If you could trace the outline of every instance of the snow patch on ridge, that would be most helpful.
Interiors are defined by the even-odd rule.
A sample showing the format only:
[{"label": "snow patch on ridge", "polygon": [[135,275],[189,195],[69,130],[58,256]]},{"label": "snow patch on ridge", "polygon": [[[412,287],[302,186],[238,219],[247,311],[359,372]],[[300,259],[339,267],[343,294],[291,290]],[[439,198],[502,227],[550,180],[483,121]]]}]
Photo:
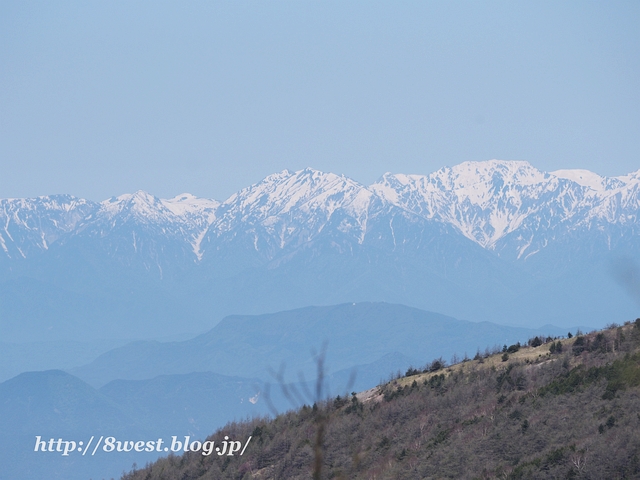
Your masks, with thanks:
[{"label": "snow patch on ridge", "polygon": [[606,188],[607,179],[591,171],[582,169],[563,169],[550,172],[550,174],[560,178],[568,179],[578,184],[592,189],[599,192],[603,192]]},{"label": "snow patch on ridge", "polygon": [[215,217],[215,209],[221,204],[218,201],[204,198],[200,198],[188,193],[184,193],[169,199],[162,199],[161,203],[175,215],[180,216],[199,214],[205,214],[210,224]]}]

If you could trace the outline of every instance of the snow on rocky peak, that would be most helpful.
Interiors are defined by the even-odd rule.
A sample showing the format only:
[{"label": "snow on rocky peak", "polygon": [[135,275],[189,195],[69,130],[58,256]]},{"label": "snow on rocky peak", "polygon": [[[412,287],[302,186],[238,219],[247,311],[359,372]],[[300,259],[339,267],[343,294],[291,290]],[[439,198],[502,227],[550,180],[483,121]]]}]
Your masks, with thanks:
[{"label": "snow on rocky peak", "polygon": [[591,171],[582,169],[563,169],[550,172],[551,175],[570,180],[582,186],[587,187],[601,194],[613,189],[623,187],[625,186],[625,182],[620,179],[603,177]]},{"label": "snow on rocky peak", "polygon": [[587,227],[593,222],[623,223],[636,222],[640,205],[640,172],[619,177],[607,178],[586,170],[560,170],[550,173],[543,172],[524,161],[491,160],[482,162],[465,162],[453,167],[445,167],[429,175],[386,174],[369,188],[389,202],[416,214],[452,225],[464,235],[485,248],[494,249],[499,241],[524,228],[518,236],[521,240],[513,247],[522,254],[531,243],[533,236],[542,237],[561,225],[564,230]]},{"label": "snow on rocky peak", "polygon": [[429,175],[430,180],[445,189],[459,192],[462,196],[468,198],[475,204],[481,204],[484,198],[489,198],[486,193],[506,185],[536,185],[542,183],[548,178],[548,174],[543,173],[525,161],[507,161],[494,159],[487,161],[472,161],[464,162],[453,167],[445,167]]},{"label": "snow on rocky peak", "polygon": [[124,194],[101,202],[101,208],[98,215],[104,218],[111,219],[118,217],[123,217],[127,219],[132,217],[138,220],[147,221],[154,223],[167,220],[172,221],[174,216],[173,212],[163,204],[160,199],[144,191],[140,190],[132,194]]},{"label": "snow on rocky peak", "polygon": [[[268,176],[264,180],[242,190],[220,205],[217,218],[210,230],[218,234],[238,228],[255,235],[254,226],[264,228],[266,234],[278,239],[280,249],[303,230],[309,240],[323,229],[337,210],[344,216],[338,230],[348,232],[362,242],[367,231],[367,223],[374,210],[385,205],[392,205],[414,215],[452,225],[465,236],[485,248],[496,248],[497,242],[524,227],[522,239],[515,247],[519,251],[532,242],[531,235],[544,235],[560,224],[571,226],[587,222],[589,213],[608,219],[620,214],[618,206],[624,203],[619,198],[629,198],[628,203],[637,200],[638,195],[623,194],[616,186],[626,185],[622,179],[608,179],[586,171],[551,174],[540,171],[525,161],[490,160],[482,162],[466,162],[450,167],[445,167],[429,175],[385,174],[371,186],[365,187],[346,177],[310,169],[293,172],[287,170]],[[605,192],[618,191],[616,202],[606,202],[586,183],[603,186]],[[598,214],[598,204],[603,212]]]},{"label": "snow on rocky peak", "polygon": [[640,171],[617,177],[603,177],[587,170],[559,170],[546,174],[524,161],[489,160],[482,162],[466,162],[425,175],[385,174],[371,186],[366,187],[347,177],[308,168],[293,172],[286,170],[268,176],[261,181],[237,192],[222,203],[185,193],[169,199],[161,199],[143,191],[113,197],[98,204],[66,195],[23,199],[0,199],[0,248],[10,257],[24,257],[31,249],[42,250],[62,236],[68,234],[103,234],[127,222],[150,227],[149,234],[167,237],[190,248],[199,260],[209,244],[217,238],[232,242],[237,234],[248,235],[257,251],[265,245],[272,253],[289,245],[299,245],[312,239],[326,228],[362,243],[371,223],[390,207],[399,208],[408,214],[452,226],[465,236],[485,248],[516,252],[518,257],[530,255],[530,250],[542,248],[556,235],[582,228],[605,228],[607,224],[634,225],[640,220]]},{"label": "snow on rocky peak", "polygon": [[162,204],[178,216],[199,216],[201,215],[212,221],[215,216],[215,211],[221,203],[218,201],[204,198],[200,198],[188,193],[182,193],[170,199],[161,199]]},{"label": "snow on rocky peak", "polygon": [[220,203],[213,200],[201,199],[189,194],[183,194],[170,199],[161,199],[141,190],[131,194],[125,194],[111,198],[100,203],[100,210],[95,217],[112,221],[124,222],[132,218],[141,223],[160,224],[166,223],[180,225],[184,227],[198,227],[204,224],[210,224],[215,216],[215,211]]},{"label": "snow on rocky peak", "polygon": [[[439,218],[457,227],[464,235],[485,247],[493,247],[497,241],[520,226],[526,217],[535,211],[540,204],[535,199],[540,199],[549,186],[549,176],[524,161],[511,161],[491,160],[484,162],[465,162],[450,168],[442,169],[429,176],[431,184],[444,187],[443,197],[448,200],[447,208],[440,211]],[[550,189],[556,189],[554,184]]]},{"label": "snow on rocky peak", "polygon": [[88,215],[97,209],[97,204],[71,195],[64,194],[60,195],[42,196],[34,198],[10,199],[0,199],[0,223],[3,227],[0,231],[0,247],[9,258],[20,257],[25,258],[32,252],[47,250],[50,244],[54,242],[63,235],[73,230]]},{"label": "snow on rocky peak", "polygon": [[311,241],[330,224],[333,233],[345,234],[359,242],[364,241],[370,201],[376,196],[364,186],[345,176],[307,168],[293,172],[287,170],[268,176],[261,181],[236,193],[219,206],[216,219],[209,229],[206,242],[230,241],[238,235],[248,238],[253,244],[256,251],[269,258],[289,245],[295,247]]},{"label": "snow on rocky peak", "polygon": [[190,245],[191,249],[198,259],[202,258],[201,242],[209,227],[214,222],[220,202],[214,200],[199,198],[188,193],[184,193],[170,199],[161,199],[143,191],[138,191],[132,194],[124,194],[101,202],[101,208],[96,217],[95,221],[106,220],[113,226],[132,220],[137,223],[145,225],[152,225],[160,229],[163,235],[180,239]]},{"label": "snow on rocky peak", "polygon": [[210,226],[216,220],[216,212],[221,203],[215,200],[200,198],[188,193],[184,193],[170,199],[165,199],[161,200],[164,206],[170,210],[175,215],[182,220],[189,234],[188,240],[197,259],[201,261],[203,254],[201,244]]},{"label": "snow on rocky peak", "polygon": [[273,222],[275,218],[289,214],[300,214],[319,215],[326,219],[337,209],[343,208],[347,213],[361,215],[366,210],[371,194],[364,186],[342,175],[322,172],[308,168],[297,172],[284,171],[267,177],[260,182],[244,189],[233,195],[221,205],[220,228],[225,229],[232,228],[240,222],[258,223],[263,222]]},{"label": "snow on rocky peak", "polygon": [[519,161],[490,160],[483,162],[465,162],[453,167],[445,167],[429,175],[418,175],[386,174],[370,188],[388,201],[418,215],[453,225],[465,236],[484,247],[491,247],[500,238],[517,228],[535,205],[531,200],[538,197],[549,188],[549,175],[538,170],[527,162]]},{"label": "snow on rocky peak", "polygon": [[[468,204],[482,208],[491,207],[497,195],[514,195],[513,187],[537,186],[545,184],[550,177],[524,161],[510,161],[492,160],[484,162],[465,162],[453,167],[445,167],[429,175],[386,174],[370,187],[377,193],[392,202],[402,204],[410,197],[416,202],[420,196],[422,207],[437,207],[427,209],[428,216],[437,216],[442,201]],[[421,207],[417,203],[411,210]]]}]

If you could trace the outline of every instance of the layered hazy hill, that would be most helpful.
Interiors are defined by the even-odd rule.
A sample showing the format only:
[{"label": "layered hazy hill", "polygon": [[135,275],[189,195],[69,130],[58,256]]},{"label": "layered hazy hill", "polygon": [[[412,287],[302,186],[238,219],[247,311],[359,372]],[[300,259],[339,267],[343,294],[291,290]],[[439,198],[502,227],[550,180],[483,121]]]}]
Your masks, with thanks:
[{"label": "layered hazy hill", "polygon": [[387,174],[368,187],[348,178],[311,169],[276,173],[221,202],[184,195],[162,200],[142,191],[97,203],[67,195],[0,200],[0,297],[1,333],[5,341],[148,337],[205,331],[228,313],[248,314],[351,301],[384,301],[406,304],[470,320],[487,320],[524,326],[544,323],[596,325],[602,317],[621,321],[634,315],[640,250],[639,222],[640,198],[640,172],[609,179],[581,169],[543,173],[526,162],[493,160],[484,162],[468,162],[427,175]]},{"label": "layered hazy hill", "polygon": [[58,369],[39,372],[26,372],[0,384],[0,425],[3,433],[0,437],[0,459],[6,464],[0,473],[1,479],[66,479],[113,478],[136,462],[141,465],[158,457],[161,453],[131,452],[118,452],[111,455],[101,450],[94,455],[75,451],[66,457],[59,452],[33,452],[37,435],[46,442],[50,439],[88,443],[92,435],[96,446],[99,437],[113,436],[120,439],[171,439],[171,435],[190,435],[194,438],[202,438],[212,430],[233,419],[266,414],[270,411],[264,404],[254,405],[250,400],[256,393],[256,380],[230,377],[206,372],[172,376],[168,375],[149,380],[130,382],[116,380],[98,391],[78,378]]},{"label": "layered hazy hill", "polygon": [[[309,307],[270,314],[227,317],[208,332],[181,342],[138,341],[109,351],[87,364],[69,371],[98,388],[115,379],[141,380],[161,375],[208,371],[226,375],[258,378],[264,381],[276,381],[271,373],[284,367],[289,374],[288,381],[298,381],[299,374],[312,381],[317,374],[313,351],[320,352],[326,346],[326,375],[338,375],[339,381],[332,382],[337,390],[347,384],[349,370],[357,365],[354,388],[365,389],[374,386],[396,370],[423,363],[432,356],[450,358],[453,353],[471,356],[488,346],[516,343],[538,335],[561,335],[567,332],[548,325],[538,330],[503,326],[488,322],[474,323],[401,305],[364,302],[321,307]],[[404,360],[399,364],[389,361],[389,355],[400,355]],[[359,373],[368,369],[369,375]]]},{"label": "layered hazy hill", "polygon": [[[349,303],[324,307],[311,307],[265,315],[227,317],[208,332],[187,340],[170,342],[138,341],[110,350],[84,366],[64,372],[60,370],[21,373],[0,383],[0,461],[9,467],[0,472],[1,479],[78,479],[116,476],[135,462],[140,466],[158,457],[160,453],[128,453],[63,456],[59,453],[33,451],[36,436],[87,442],[91,436],[114,436],[130,440],[168,438],[174,435],[189,435],[199,440],[228,422],[285,411],[304,401],[311,403],[310,392],[315,392],[317,368],[313,350],[319,355],[325,343],[323,392],[329,396],[373,388],[396,373],[423,365],[434,356],[449,358],[457,352],[459,358],[475,356],[495,344],[523,342],[535,336],[559,335],[567,332],[548,326],[537,330],[502,326],[487,322],[473,323],[400,305],[380,303]],[[298,392],[293,401],[284,393],[283,385]]]}]

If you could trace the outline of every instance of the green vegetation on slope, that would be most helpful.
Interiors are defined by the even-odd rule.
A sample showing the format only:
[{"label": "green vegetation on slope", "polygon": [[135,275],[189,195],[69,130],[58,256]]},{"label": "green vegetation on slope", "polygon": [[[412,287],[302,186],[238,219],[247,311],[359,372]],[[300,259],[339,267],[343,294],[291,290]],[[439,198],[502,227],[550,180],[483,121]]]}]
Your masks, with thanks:
[{"label": "green vegetation on slope", "polygon": [[[155,479],[305,479],[313,477],[331,479],[502,478],[639,478],[640,471],[640,323],[639,319],[634,323],[560,341],[534,339],[529,346],[514,346],[496,354],[462,362],[447,368],[435,361],[422,371],[410,369],[409,374],[376,389],[346,398],[340,397],[280,415],[273,420],[261,419],[229,424],[209,438],[219,441],[225,434],[235,439],[253,438],[244,455],[231,457],[205,456],[195,453],[169,457],[124,476],[124,480]],[[318,429],[325,430],[320,448],[315,448]],[[322,470],[313,470],[314,460],[321,458]]]}]

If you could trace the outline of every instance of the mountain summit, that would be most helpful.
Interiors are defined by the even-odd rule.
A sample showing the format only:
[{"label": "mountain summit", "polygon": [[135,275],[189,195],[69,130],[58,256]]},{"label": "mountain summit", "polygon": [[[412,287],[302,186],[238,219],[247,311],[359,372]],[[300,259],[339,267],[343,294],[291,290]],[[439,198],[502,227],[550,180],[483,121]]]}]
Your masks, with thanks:
[{"label": "mountain summit", "polygon": [[[489,160],[482,162],[467,162],[451,167],[445,167],[429,175],[384,174],[378,181],[368,187],[346,177],[309,168],[295,172],[284,170],[238,192],[223,202],[199,198],[187,193],[163,200],[143,191],[113,197],[98,204],[66,195],[21,199],[0,199],[0,215],[5,226],[0,233],[0,245],[5,256],[25,258],[47,249],[52,242],[64,242],[99,223],[102,233],[128,223],[159,226],[159,235],[176,236],[190,247],[196,262],[206,255],[200,242],[214,243],[214,238],[251,230],[255,235],[254,247],[259,250],[259,239],[275,251],[283,249],[294,239],[298,243],[311,240],[328,226],[349,234],[358,244],[376,229],[367,221],[384,211],[400,209],[407,215],[452,226],[459,233],[485,249],[504,250],[506,242],[524,259],[536,253],[531,247],[534,243],[549,243],[554,239],[546,238],[546,242],[534,242],[533,230],[546,237],[603,224],[637,226],[640,203],[640,170],[625,176],[607,178],[585,170],[559,170],[546,174],[524,161]],[[340,216],[341,222],[330,222]],[[514,241],[505,242],[510,235]]]},{"label": "mountain summit", "polygon": [[344,176],[310,169],[277,172],[219,202],[186,194],[163,200],[141,190],[96,203],[66,195],[0,200],[0,279],[6,286],[0,292],[0,311],[8,320],[5,333],[23,331],[17,324],[64,337],[77,330],[63,325],[88,325],[117,336],[125,331],[145,337],[151,323],[158,332],[175,333],[176,324],[193,333],[204,330],[228,313],[254,314],[313,305],[358,301],[384,301],[406,304],[471,320],[489,320],[522,325],[537,321],[562,325],[595,322],[612,314],[618,322],[634,314],[640,256],[640,171],[610,179],[582,169],[543,172],[524,161],[488,160],[445,167],[428,175],[386,174],[368,187]]}]

